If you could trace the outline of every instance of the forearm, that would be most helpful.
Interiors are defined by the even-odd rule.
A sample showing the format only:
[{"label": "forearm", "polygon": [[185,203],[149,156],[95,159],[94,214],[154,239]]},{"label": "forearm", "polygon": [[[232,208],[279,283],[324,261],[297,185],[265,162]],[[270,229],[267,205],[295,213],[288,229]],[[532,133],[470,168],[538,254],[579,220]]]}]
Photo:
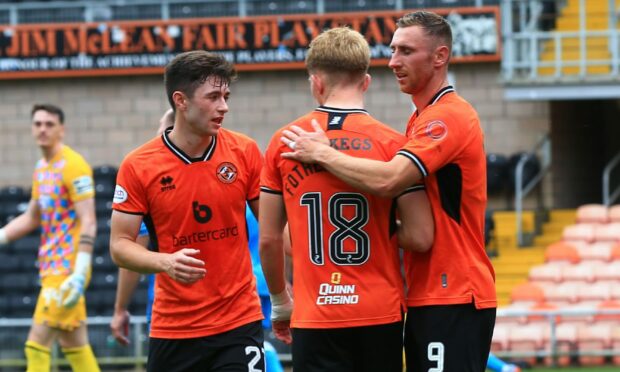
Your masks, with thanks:
[{"label": "forearm", "polygon": [[328,146],[321,146],[317,151],[317,160],[320,165],[325,168],[331,173],[348,184],[358,189],[383,197],[394,197],[402,192],[409,186],[415,182],[413,175],[397,170],[392,162],[387,162],[354,157],[347,155]]},{"label": "forearm", "polygon": [[267,285],[270,293],[275,294],[281,293],[286,287],[284,250],[282,235],[268,239],[261,239],[259,248],[261,264]]},{"label": "forearm", "polygon": [[26,235],[38,227],[39,223],[38,219],[33,218],[30,214],[24,213],[9,222],[7,225],[2,228],[4,234],[7,241],[8,242],[16,240]]},{"label": "forearm", "polygon": [[95,242],[97,229],[96,221],[95,221],[94,217],[81,222],[78,247],[77,252],[84,252],[92,254]]},{"label": "forearm", "polygon": [[134,241],[125,238],[111,239],[110,250],[111,256],[113,260],[119,267],[140,273],[158,273],[166,270],[162,258],[164,254],[150,251]]},{"label": "forearm", "polygon": [[140,274],[123,268],[119,268],[118,277],[117,289],[115,302],[114,309],[115,312],[121,312],[127,310],[131,301],[131,298],[139,282]]}]

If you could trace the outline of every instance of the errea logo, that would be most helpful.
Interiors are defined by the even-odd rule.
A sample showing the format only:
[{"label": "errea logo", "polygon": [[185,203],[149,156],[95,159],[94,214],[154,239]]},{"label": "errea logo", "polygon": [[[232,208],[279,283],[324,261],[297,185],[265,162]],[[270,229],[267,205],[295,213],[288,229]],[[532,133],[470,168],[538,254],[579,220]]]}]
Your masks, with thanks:
[{"label": "errea logo", "polygon": [[334,116],[331,120],[328,125],[339,125],[341,120],[342,120],[342,116]]},{"label": "errea logo", "polygon": [[162,192],[166,191],[173,190],[176,188],[174,184],[173,183],[173,178],[170,176],[163,176],[160,181],[161,186],[161,190]]}]

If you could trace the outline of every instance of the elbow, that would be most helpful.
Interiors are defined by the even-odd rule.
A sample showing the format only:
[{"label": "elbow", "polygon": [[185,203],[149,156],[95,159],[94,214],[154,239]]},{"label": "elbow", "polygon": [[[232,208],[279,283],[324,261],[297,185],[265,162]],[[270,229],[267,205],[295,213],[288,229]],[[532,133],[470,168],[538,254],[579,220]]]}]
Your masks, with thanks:
[{"label": "elbow", "polygon": [[259,239],[259,251],[262,260],[263,255],[269,255],[273,254],[275,249],[278,247],[282,247],[282,241],[283,241],[281,236],[269,235],[262,235]]},{"label": "elbow", "polygon": [[401,191],[398,185],[397,179],[394,177],[389,177],[379,180],[375,188],[375,194],[381,197],[390,199],[398,196]]},{"label": "elbow", "polygon": [[110,251],[110,255],[112,259],[112,260],[117,266],[125,268],[124,267],[122,263],[122,258],[120,253],[119,244],[117,241],[110,240],[110,245],[109,243]]},{"label": "elbow", "polygon": [[432,230],[426,231],[407,235],[402,237],[399,241],[402,249],[409,251],[420,253],[425,253],[429,251],[432,247],[434,241],[433,236],[433,232]]}]

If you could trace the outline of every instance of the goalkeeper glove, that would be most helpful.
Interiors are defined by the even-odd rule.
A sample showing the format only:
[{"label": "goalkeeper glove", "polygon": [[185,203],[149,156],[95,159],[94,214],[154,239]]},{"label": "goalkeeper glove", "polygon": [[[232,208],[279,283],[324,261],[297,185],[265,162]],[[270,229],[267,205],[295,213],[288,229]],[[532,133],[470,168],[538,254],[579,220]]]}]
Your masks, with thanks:
[{"label": "goalkeeper glove", "polygon": [[74,267],[74,271],[69,277],[64,280],[59,289],[59,301],[62,301],[62,306],[68,308],[74,307],[78,302],[80,298],[84,293],[86,277],[90,269],[91,263],[91,253],[81,252],[78,252]]},{"label": "goalkeeper glove", "polygon": [[290,320],[293,307],[293,301],[286,287],[285,290],[278,294],[270,294],[271,304],[271,321],[283,321]]}]

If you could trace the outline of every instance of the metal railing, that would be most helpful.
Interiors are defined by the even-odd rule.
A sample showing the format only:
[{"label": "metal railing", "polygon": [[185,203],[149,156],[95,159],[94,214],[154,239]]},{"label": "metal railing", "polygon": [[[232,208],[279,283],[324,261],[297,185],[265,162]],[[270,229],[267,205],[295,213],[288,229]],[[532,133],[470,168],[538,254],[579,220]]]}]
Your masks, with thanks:
[{"label": "metal railing", "polygon": [[0,4],[0,24],[49,23],[72,22],[89,22],[118,20],[163,19],[214,17],[244,17],[254,15],[270,15],[275,14],[324,13],[348,11],[397,10],[420,8],[441,8],[446,7],[498,5],[500,0],[367,0],[363,1],[341,0],[302,0],[298,1],[280,0],[134,0],[108,0],[92,1],[80,0],[82,1],[26,2],[7,4]]},{"label": "metal railing", "polygon": [[602,179],[603,191],[603,204],[608,207],[612,205],[620,196],[620,184],[613,190],[611,190],[611,174],[613,170],[617,168],[620,164],[620,152],[614,156],[605,167],[603,173]]},{"label": "metal railing", "polygon": [[[530,243],[529,239],[526,241],[523,229],[523,200],[543,179],[548,172],[551,164],[551,141],[549,135],[545,135],[538,143],[532,152],[523,155],[517,164],[515,170],[515,199],[514,203],[516,216],[516,221],[517,241],[519,246],[523,246]],[[540,160],[540,168],[537,174],[525,185],[523,185],[524,179],[524,170],[527,162],[538,157]],[[538,206],[539,210],[543,209],[543,198],[539,195],[538,202]]]},{"label": "metal railing", "polygon": [[[608,13],[588,13],[586,0],[579,0],[579,11],[575,14],[562,13],[567,1],[555,0],[502,0],[501,5],[503,46],[502,73],[503,80],[508,83],[538,83],[577,82],[587,79],[593,81],[612,81],[620,76],[620,49],[618,31],[618,16],[616,10],[615,0],[600,0],[600,3],[607,1]],[[573,30],[555,29],[556,23],[563,18],[564,23],[568,19],[578,26]],[[542,60],[546,46],[549,49],[546,60]],[[599,24],[594,30],[592,24]],[[605,24],[606,28],[601,28],[600,24]],[[587,53],[595,53],[591,58]],[[573,56],[567,55],[569,49]]]}]

